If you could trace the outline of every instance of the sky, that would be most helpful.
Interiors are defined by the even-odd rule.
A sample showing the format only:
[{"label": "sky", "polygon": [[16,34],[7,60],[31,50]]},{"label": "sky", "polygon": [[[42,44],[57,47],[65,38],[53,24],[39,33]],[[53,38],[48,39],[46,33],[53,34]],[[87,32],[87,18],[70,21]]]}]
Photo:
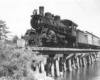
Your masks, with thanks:
[{"label": "sky", "polygon": [[2,20],[6,22],[7,26],[14,36],[15,35],[22,36],[20,35],[25,34],[26,30],[31,28],[30,21],[32,13],[34,9],[38,9],[40,5],[41,6],[44,6],[44,11],[46,12],[50,12],[54,14],[55,15],[60,15],[61,19],[67,19],[71,20],[76,23],[78,24],[78,29],[82,29],[81,30],[92,32],[95,35],[99,37],[100,37],[100,0],[0,0],[0,20]]}]

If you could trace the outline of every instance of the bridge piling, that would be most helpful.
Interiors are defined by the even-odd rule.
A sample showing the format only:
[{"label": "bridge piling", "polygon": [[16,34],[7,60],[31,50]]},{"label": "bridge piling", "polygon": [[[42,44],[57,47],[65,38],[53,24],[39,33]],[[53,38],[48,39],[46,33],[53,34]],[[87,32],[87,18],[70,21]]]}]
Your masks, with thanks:
[{"label": "bridge piling", "polygon": [[92,54],[91,56],[91,60],[93,64],[94,63],[94,59]]},{"label": "bridge piling", "polygon": [[79,64],[79,57],[77,57],[77,67],[79,68],[80,67]]},{"label": "bridge piling", "polygon": [[66,62],[66,57],[63,58],[63,62],[64,72],[62,73],[66,73],[67,69]]},{"label": "bridge piling", "polygon": [[45,66],[46,70],[46,75],[48,76],[52,75],[49,73],[51,73],[51,69],[50,71],[51,67],[51,57],[48,57],[47,59],[46,68]]},{"label": "bridge piling", "polygon": [[98,61],[100,57],[100,52],[96,53],[98,52],[94,53],[96,54],[96,61]]},{"label": "bridge piling", "polygon": [[94,61],[96,61],[96,53],[94,51]]},{"label": "bridge piling", "polygon": [[54,63],[53,61],[55,60],[52,60],[51,69],[51,76],[54,77],[55,75],[55,69],[54,66],[55,68]]},{"label": "bridge piling", "polygon": [[84,67],[86,66],[85,62],[85,58],[83,56],[82,59],[82,63]]},{"label": "bridge piling", "polygon": [[60,75],[63,76],[65,71],[64,70],[64,57],[65,56],[61,57],[61,65],[58,66],[61,66],[61,71]]},{"label": "bridge piling", "polygon": [[88,63],[87,54],[85,57],[86,65],[88,65]]},{"label": "bridge piling", "polygon": [[41,67],[41,73],[45,73],[44,65],[41,61],[40,65]]},{"label": "bridge piling", "polygon": [[89,60],[89,65],[91,65],[91,56],[90,55],[88,56]]},{"label": "bridge piling", "polygon": [[71,73],[72,70],[72,67],[71,60],[69,57],[68,62],[68,69]]},{"label": "bridge piling", "polygon": [[39,66],[37,64],[36,68],[36,72],[39,72]]},{"label": "bridge piling", "polygon": [[79,62],[81,68],[82,66],[82,59],[80,57]]},{"label": "bridge piling", "polygon": [[76,69],[76,65],[75,60],[72,60],[72,68],[75,69]]},{"label": "bridge piling", "polygon": [[59,57],[58,57],[55,62],[56,66],[56,75],[57,77],[60,76],[59,64]]}]

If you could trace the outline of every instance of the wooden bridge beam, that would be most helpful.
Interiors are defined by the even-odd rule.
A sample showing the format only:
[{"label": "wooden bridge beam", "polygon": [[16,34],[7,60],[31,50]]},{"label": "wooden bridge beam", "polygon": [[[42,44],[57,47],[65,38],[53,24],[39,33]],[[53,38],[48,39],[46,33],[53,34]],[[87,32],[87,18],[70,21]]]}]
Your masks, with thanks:
[{"label": "wooden bridge beam", "polygon": [[59,64],[59,57],[58,57],[55,62],[56,66],[56,75],[59,76],[60,76]]},{"label": "wooden bridge beam", "polygon": [[55,68],[54,63],[54,59],[52,58],[51,70],[51,76],[54,77],[55,75]]},{"label": "wooden bridge beam", "polygon": [[72,71],[72,65],[71,58],[69,58],[68,61],[68,67],[69,71]]},{"label": "wooden bridge beam", "polygon": [[79,64],[79,57],[76,58],[77,62],[77,67],[79,68],[80,67]]}]

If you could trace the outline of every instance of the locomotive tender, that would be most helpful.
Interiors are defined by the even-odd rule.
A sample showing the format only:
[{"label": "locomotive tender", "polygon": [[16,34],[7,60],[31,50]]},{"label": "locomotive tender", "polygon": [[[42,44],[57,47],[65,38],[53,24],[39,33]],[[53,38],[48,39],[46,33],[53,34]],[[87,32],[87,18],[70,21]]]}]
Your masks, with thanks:
[{"label": "locomotive tender", "polygon": [[88,32],[85,32],[85,33],[82,31],[77,29],[78,25],[72,21],[67,19],[65,19],[61,20],[59,15],[54,15],[49,12],[46,12],[44,15],[44,8],[45,7],[41,6],[39,8],[39,13],[38,15],[37,10],[35,10],[33,11],[33,15],[31,17],[31,23],[30,21],[32,29],[27,30],[26,34],[25,32],[26,40],[28,41],[29,45],[37,46],[50,47],[60,47],[64,48],[67,47],[67,48],[71,47],[86,48],[99,48],[100,46],[100,38],[99,38]]}]

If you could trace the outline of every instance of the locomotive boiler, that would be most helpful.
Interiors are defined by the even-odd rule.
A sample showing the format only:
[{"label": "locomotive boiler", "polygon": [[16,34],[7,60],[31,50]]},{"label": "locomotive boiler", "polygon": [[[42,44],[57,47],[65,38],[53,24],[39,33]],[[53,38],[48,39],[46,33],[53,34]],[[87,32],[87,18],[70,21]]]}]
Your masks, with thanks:
[{"label": "locomotive boiler", "polygon": [[31,17],[31,22],[30,22],[32,29],[28,30],[26,33],[27,36],[28,34],[28,40],[27,40],[29,44],[30,45],[39,46],[54,47],[74,47],[76,44],[76,29],[78,25],[72,21],[67,19],[65,19],[61,20],[59,15],[54,15],[49,12],[44,13],[44,8],[45,7],[41,6],[39,8],[39,14],[36,9],[33,11],[33,15]]}]

